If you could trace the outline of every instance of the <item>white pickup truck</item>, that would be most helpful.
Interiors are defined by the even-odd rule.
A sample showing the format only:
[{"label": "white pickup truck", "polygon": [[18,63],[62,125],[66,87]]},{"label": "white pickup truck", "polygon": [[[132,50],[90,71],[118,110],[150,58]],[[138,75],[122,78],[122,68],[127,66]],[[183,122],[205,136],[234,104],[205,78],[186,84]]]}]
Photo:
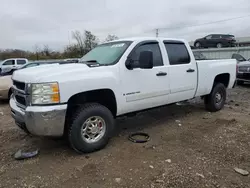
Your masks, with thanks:
[{"label": "white pickup truck", "polygon": [[191,99],[199,96],[203,98],[207,110],[214,112],[223,108],[226,98],[226,89],[234,86],[236,78],[236,60],[213,60],[195,61],[191,48],[185,40],[161,38],[132,38],[101,44],[82,57],[81,63],[58,65],[51,67],[37,67],[15,71],[12,77],[13,81],[13,94],[10,101],[12,115],[17,125],[26,131],[34,135],[45,136],[61,136],[66,135],[73,149],[80,153],[91,152],[101,149],[107,144],[115,127],[114,121],[116,117],[143,110]]},{"label": "white pickup truck", "polygon": [[9,72],[10,71],[14,69],[16,69],[28,63],[28,60],[24,58],[10,58],[12,59],[7,59],[1,62],[0,63],[0,74],[3,73]]}]

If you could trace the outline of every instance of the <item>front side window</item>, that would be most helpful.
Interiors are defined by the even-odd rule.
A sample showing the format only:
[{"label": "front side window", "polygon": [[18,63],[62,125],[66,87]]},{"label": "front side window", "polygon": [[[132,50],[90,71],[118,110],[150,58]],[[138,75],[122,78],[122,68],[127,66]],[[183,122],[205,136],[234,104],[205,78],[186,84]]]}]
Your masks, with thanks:
[{"label": "front side window", "polygon": [[163,62],[161,53],[160,48],[158,44],[159,43],[146,43],[141,45],[134,50],[130,56],[130,57],[133,62],[133,68],[139,68],[139,56],[141,52],[146,51],[151,51],[153,54],[153,65],[154,67],[159,66],[163,66]]},{"label": "front side window", "polygon": [[118,42],[112,42],[103,44],[96,47],[89,52],[80,59],[80,62],[93,61],[95,61],[101,65],[110,65],[114,64],[119,61],[119,60],[122,56],[126,50],[130,45],[133,42],[129,41],[120,41]]},{"label": "front side window", "polygon": [[2,64],[4,65],[15,65],[15,60],[7,60],[7,61]]},{"label": "front side window", "polygon": [[210,35],[204,38],[208,39],[211,39],[212,37],[212,35]]},{"label": "front side window", "polygon": [[187,64],[189,64],[191,60],[187,49],[184,43],[164,43],[166,48],[169,60],[170,65]]}]

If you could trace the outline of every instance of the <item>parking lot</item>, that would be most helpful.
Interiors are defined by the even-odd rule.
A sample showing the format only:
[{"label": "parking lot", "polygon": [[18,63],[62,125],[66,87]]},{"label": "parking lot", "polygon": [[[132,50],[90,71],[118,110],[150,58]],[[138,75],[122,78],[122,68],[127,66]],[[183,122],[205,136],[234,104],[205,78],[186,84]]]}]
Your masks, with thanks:
[{"label": "parking lot", "polygon": [[[44,138],[39,138],[28,136],[16,127],[11,117],[7,102],[0,104],[0,178],[1,176],[0,187],[87,187],[91,188],[110,187],[130,187],[134,188],[147,187],[151,188],[164,187],[204,187],[241,188],[250,187],[250,180],[248,176],[243,176],[234,171],[234,167],[236,167],[250,171],[250,128],[249,123],[250,107],[250,86],[236,88],[228,92],[228,98],[226,106],[222,111],[215,113],[209,113],[205,111],[202,101],[198,100],[187,105],[174,105],[145,112],[131,118],[117,120],[117,134],[106,148],[98,152],[82,155],[78,155],[68,147],[66,141]],[[39,148],[40,152],[38,156],[32,159],[17,161],[13,158],[13,154],[19,149],[33,149]],[[129,134],[137,131],[143,131],[150,135],[150,141],[144,144],[131,143],[127,138]]]}]

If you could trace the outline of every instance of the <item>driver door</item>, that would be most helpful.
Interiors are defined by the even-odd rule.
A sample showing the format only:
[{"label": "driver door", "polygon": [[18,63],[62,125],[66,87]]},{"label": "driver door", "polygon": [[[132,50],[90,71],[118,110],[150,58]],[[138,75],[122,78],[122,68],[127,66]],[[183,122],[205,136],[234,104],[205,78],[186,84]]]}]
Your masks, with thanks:
[{"label": "driver door", "polygon": [[15,69],[15,60],[6,60],[2,65],[2,71],[1,72],[3,73],[11,71],[14,67]]},{"label": "driver door", "polygon": [[[163,105],[168,103],[168,96],[170,92],[169,89],[168,68],[164,63],[161,53],[162,46],[159,45],[158,41],[143,41],[145,42],[137,44],[129,55],[128,60],[133,62],[133,69],[129,70],[125,65],[122,65],[122,69],[121,71],[122,75],[121,84],[123,92],[123,96],[125,103],[125,107],[123,113],[126,113]],[[153,69],[143,69],[139,68],[139,56],[141,51],[152,51],[153,55]]]}]

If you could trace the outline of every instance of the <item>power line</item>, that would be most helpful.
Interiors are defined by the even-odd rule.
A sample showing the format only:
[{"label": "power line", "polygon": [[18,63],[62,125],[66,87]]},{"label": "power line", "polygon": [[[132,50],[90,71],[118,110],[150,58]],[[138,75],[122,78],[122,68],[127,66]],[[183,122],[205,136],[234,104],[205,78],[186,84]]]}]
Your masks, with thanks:
[{"label": "power line", "polygon": [[158,28],[159,29],[155,29],[159,32],[159,30],[168,30],[172,29],[170,30],[184,28],[194,27],[206,25],[218,23],[229,21],[238,19],[245,18],[250,16],[250,14],[248,15],[237,17],[227,19],[221,20],[210,22],[199,24],[190,25],[186,26],[172,27]]}]

